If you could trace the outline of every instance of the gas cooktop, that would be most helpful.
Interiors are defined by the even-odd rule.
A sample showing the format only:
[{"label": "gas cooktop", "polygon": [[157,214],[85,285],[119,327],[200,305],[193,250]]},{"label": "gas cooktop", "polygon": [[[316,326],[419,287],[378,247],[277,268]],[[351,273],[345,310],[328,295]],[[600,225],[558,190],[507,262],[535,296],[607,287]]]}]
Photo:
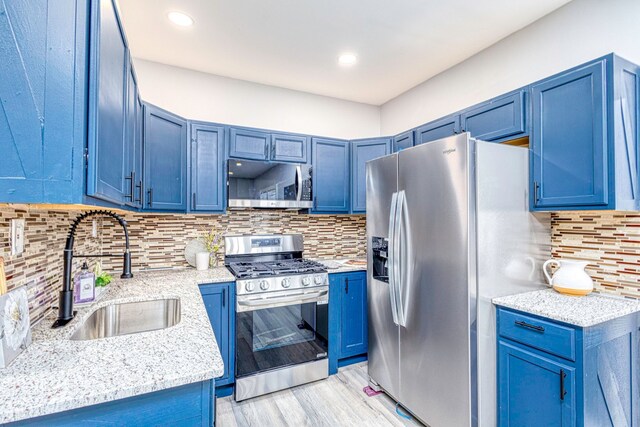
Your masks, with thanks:
[{"label": "gas cooktop", "polygon": [[283,275],[303,274],[326,273],[327,270],[325,266],[318,262],[301,258],[259,262],[231,262],[228,267],[237,279],[264,277]]}]

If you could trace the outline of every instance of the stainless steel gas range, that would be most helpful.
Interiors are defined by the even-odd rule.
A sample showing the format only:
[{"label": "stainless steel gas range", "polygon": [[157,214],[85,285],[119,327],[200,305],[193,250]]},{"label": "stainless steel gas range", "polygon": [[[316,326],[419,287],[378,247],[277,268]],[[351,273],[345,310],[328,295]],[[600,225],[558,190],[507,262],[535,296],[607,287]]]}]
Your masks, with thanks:
[{"label": "stainless steel gas range", "polygon": [[302,258],[303,250],[303,240],[301,235],[255,235],[225,237],[225,264],[236,278],[236,375],[235,400],[238,401],[328,377],[328,313],[329,291],[327,270],[322,264]]}]

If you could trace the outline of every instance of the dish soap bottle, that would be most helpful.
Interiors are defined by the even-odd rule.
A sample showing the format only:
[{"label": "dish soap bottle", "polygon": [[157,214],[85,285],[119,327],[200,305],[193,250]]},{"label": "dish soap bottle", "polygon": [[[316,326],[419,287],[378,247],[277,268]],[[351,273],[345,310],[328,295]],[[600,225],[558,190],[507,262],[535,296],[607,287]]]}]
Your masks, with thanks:
[{"label": "dish soap bottle", "polygon": [[95,274],[89,270],[89,267],[86,261],[82,265],[81,271],[74,277],[74,303],[84,303],[93,301],[95,298]]}]

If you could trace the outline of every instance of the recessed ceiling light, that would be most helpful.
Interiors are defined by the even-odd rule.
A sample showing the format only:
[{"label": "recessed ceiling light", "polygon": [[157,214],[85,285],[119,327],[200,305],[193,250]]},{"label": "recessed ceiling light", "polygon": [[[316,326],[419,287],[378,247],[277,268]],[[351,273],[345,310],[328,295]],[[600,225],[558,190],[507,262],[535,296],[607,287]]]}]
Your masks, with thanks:
[{"label": "recessed ceiling light", "polygon": [[236,162],[236,166],[242,166],[242,163],[240,162]]},{"label": "recessed ceiling light", "polygon": [[191,17],[186,14],[181,12],[174,11],[168,13],[167,16],[170,21],[179,26],[186,27],[193,25],[194,21]]},{"label": "recessed ceiling light", "polygon": [[228,173],[229,175],[233,175],[234,174],[233,171],[229,171]]},{"label": "recessed ceiling light", "polygon": [[343,66],[351,66],[355,64],[357,62],[357,58],[355,54],[351,53],[345,53],[340,55],[338,59],[338,63]]}]

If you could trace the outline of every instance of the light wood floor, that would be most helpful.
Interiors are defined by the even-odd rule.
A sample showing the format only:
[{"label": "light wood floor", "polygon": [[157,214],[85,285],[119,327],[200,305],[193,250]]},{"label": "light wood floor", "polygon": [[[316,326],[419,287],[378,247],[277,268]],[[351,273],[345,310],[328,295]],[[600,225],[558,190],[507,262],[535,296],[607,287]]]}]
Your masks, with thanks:
[{"label": "light wood floor", "polygon": [[304,385],[237,403],[232,396],[217,400],[216,427],[272,427],[289,426],[293,427],[308,426],[318,427],[367,426],[423,426],[418,421],[402,419],[395,411],[395,402],[385,394],[369,397],[362,390],[368,383],[366,362],[339,369],[339,374],[331,376],[327,379]]}]

